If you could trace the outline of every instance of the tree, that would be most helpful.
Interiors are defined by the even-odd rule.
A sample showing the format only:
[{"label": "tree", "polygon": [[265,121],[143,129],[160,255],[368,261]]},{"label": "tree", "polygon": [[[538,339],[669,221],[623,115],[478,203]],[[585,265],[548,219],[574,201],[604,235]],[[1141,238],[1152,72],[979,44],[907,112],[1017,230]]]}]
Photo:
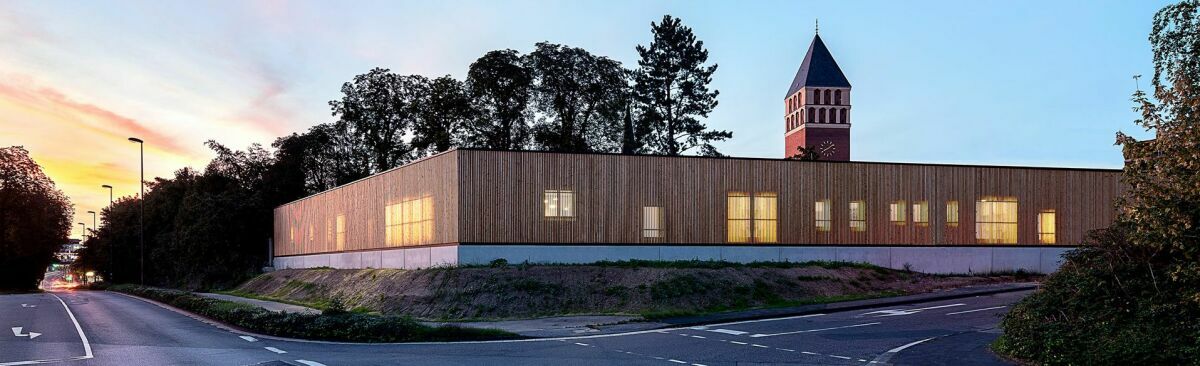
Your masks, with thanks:
[{"label": "tree", "polygon": [[697,40],[691,29],[683,25],[679,19],[666,14],[660,23],[652,23],[653,40],[647,48],[640,45],[636,48],[640,56],[639,67],[635,73],[633,93],[641,114],[652,131],[648,144],[653,153],[668,155],[680,155],[693,148],[700,148],[700,155],[717,156],[721,155],[710,143],[731,138],[732,134],[727,131],[710,130],[697,118],[706,118],[717,105],[718,90],[710,91],[708,87],[717,68],[717,64],[707,65],[708,53],[701,41]]},{"label": "tree", "polygon": [[416,105],[417,122],[415,126],[411,144],[420,156],[446,151],[453,147],[461,144],[462,136],[467,121],[473,117],[474,113],[471,101],[463,83],[447,75],[431,80],[426,79],[422,81],[423,87]]},{"label": "tree", "polygon": [[620,148],[621,124],[622,111],[628,99],[628,72],[618,62],[605,57],[593,55],[583,49],[542,42],[537,44],[535,50],[524,58],[533,75],[532,98],[539,120],[533,127],[535,143],[542,149],[550,151],[571,152],[615,151]]},{"label": "tree", "polygon": [[821,155],[814,149],[810,149],[803,146],[798,146],[796,154],[792,156],[788,157],[789,159],[806,161],[815,161],[820,160]]},{"label": "tree", "polygon": [[66,244],[73,213],[69,200],[44,173],[41,168],[29,155],[29,151],[19,147],[0,148],[0,290],[15,290],[22,291],[35,289],[52,260],[54,254],[62,245]]},{"label": "tree", "polygon": [[515,150],[525,148],[529,138],[529,128],[526,118],[526,110],[529,103],[532,75],[530,70],[522,63],[520,55],[514,50],[498,50],[489,52],[471,64],[465,84],[473,105],[477,112],[467,125],[465,146],[481,148]]},{"label": "tree", "polygon": [[342,84],[342,99],[329,102],[333,115],[339,117],[339,127],[364,143],[370,152],[370,163],[376,173],[402,164],[411,158],[412,147],[402,140],[415,122],[415,110],[412,105],[418,94],[420,82],[417,78],[393,74],[388,69],[376,68],[366,74],[356,75],[353,81]]}]

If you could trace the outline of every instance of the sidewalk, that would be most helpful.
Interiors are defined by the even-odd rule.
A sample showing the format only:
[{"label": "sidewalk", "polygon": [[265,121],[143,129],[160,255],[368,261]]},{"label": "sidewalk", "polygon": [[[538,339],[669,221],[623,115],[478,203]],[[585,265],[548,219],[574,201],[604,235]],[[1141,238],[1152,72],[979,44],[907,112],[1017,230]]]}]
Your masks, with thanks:
[{"label": "sidewalk", "polygon": [[211,293],[197,293],[197,295],[221,300],[234,302],[256,306],[270,311],[294,313],[315,314],[322,313],[317,309],[302,306],[283,303],[242,297],[230,295]]},{"label": "sidewalk", "polygon": [[[479,322],[421,322],[431,326],[452,325],[464,327],[500,329],[524,336],[541,338],[607,334],[675,327],[822,313],[836,312],[887,306],[895,306],[934,301],[989,295],[998,293],[1035,290],[1039,283],[1005,283],[999,284],[973,286],[921,294],[781,308],[757,309],[663,319],[653,322],[645,321],[639,316],[605,315],[564,316],[532,319]],[[318,310],[301,306],[221,294],[198,293],[202,296],[252,305],[275,311],[320,313]]]}]

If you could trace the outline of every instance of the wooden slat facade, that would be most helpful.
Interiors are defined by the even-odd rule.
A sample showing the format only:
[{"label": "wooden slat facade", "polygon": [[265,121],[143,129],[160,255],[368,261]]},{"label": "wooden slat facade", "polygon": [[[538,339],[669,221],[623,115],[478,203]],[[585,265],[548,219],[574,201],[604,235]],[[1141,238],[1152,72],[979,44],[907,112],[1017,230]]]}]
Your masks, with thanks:
[{"label": "wooden slat facade", "polygon": [[[396,247],[449,244],[458,242],[458,151],[451,151],[430,157],[278,207],[274,211],[274,254],[278,256],[378,249]],[[432,234],[421,242],[390,245],[386,242],[385,215],[388,205],[429,196],[432,206]],[[338,214],[345,217],[345,238],[343,247],[338,249],[336,237],[336,222]]]},{"label": "wooden slat facade", "polygon": [[[1078,244],[1089,230],[1105,227],[1115,218],[1114,200],[1123,190],[1117,170],[1061,169],[806,161],[756,159],[631,156],[626,155],[485,151],[460,151],[460,240],[469,243],[615,243],[726,244],[726,195],[729,191],[778,193],[778,244],[909,245],[975,245],[975,201],[985,196],[1005,196],[1018,198],[1018,244],[1038,244],[1036,214],[1045,208],[1057,211],[1057,244]],[[575,191],[577,216],[574,220],[543,219],[542,191],[567,189]],[[641,237],[643,206],[664,206],[666,238],[647,241]],[[832,201],[832,229],[827,232],[816,231],[814,202],[826,199]],[[849,202],[857,200],[866,201],[866,231],[850,231]],[[889,222],[888,203],[898,200],[905,200],[908,223],[900,227]],[[916,201],[929,201],[930,221],[926,228],[913,223],[912,204]],[[959,201],[959,226],[953,229],[944,224],[946,200]]]},{"label": "wooden slat facade", "polygon": [[[1090,230],[1105,227],[1115,218],[1114,200],[1125,190],[1117,170],[1002,167],[845,162],[813,162],[766,159],[675,157],[470,150],[462,149],[443,153],[275,209],[275,253],[279,256],[390,248],[385,239],[385,206],[399,201],[427,196],[433,199],[433,238],[416,246],[465,243],[568,244],[726,244],[726,193],[731,192],[770,192],[778,194],[778,244],[734,243],[729,245],[975,245],[975,202],[986,196],[1016,197],[1018,204],[1018,245],[1038,245],[1036,216],[1040,210],[1055,209],[1057,245],[1078,244]],[[573,190],[576,214],[573,219],[545,219],[543,197],[545,190]],[[665,239],[642,238],[642,215],[644,206],[664,207]],[[823,233],[816,229],[814,202],[827,199],[832,202],[832,230]],[[849,202],[860,200],[866,203],[866,231],[855,232],[850,229]],[[905,200],[907,224],[900,226],[889,223],[888,203]],[[912,206],[915,201],[929,202],[929,226],[914,224]],[[340,213],[346,216],[346,242],[342,248],[337,247],[332,223]],[[945,223],[946,201],[959,201],[959,226],[949,228]],[[311,237],[294,234],[312,232]]]}]

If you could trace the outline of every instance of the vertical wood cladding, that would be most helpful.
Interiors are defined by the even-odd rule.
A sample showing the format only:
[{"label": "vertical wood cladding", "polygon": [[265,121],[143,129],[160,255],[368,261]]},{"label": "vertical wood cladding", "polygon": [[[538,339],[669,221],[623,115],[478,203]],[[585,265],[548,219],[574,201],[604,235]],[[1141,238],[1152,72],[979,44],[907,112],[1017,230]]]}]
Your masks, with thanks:
[{"label": "vertical wood cladding", "polygon": [[[974,203],[984,196],[1009,196],[1018,198],[1018,244],[1038,244],[1036,214],[1044,209],[1056,210],[1058,244],[1078,244],[1089,230],[1105,227],[1115,218],[1114,200],[1123,190],[1119,171],[836,162],[811,162],[778,160],[694,158],[460,150],[459,239],[463,242],[512,243],[647,243],[641,236],[642,213],[645,206],[664,207],[666,237],[653,242],[723,244],[726,238],[726,192],[777,192],[779,197],[778,237],[781,244],[849,244],[930,245],[976,244]],[[574,190],[576,215],[572,220],[544,219],[542,202],[544,190]],[[831,200],[832,231],[816,231],[814,201]],[[850,229],[849,202],[862,200],[866,203],[866,230],[858,233]],[[888,219],[888,203],[900,200],[906,201],[906,225],[892,225]],[[912,203],[928,201],[929,226],[917,226],[913,221]],[[959,226],[949,228],[945,222],[946,201],[959,201]]]},{"label": "vertical wood cladding", "polygon": [[[458,151],[451,151],[430,157],[278,207],[274,212],[274,253],[278,256],[439,244],[458,242],[458,199],[457,195]],[[387,206],[424,198],[432,202],[432,235],[419,235],[419,239],[394,240],[392,245],[387,244]],[[337,237],[337,218],[340,214],[344,216],[345,234],[343,245],[339,248]]]}]

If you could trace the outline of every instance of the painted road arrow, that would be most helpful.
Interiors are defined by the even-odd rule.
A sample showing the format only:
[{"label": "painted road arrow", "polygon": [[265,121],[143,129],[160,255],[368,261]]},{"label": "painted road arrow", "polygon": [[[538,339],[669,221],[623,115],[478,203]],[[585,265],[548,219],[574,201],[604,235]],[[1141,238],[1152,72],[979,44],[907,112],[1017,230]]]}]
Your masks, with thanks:
[{"label": "painted road arrow", "polygon": [[19,337],[28,337],[31,339],[33,339],[41,335],[41,333],[31,332],[30,332],[26,334],[22,334],[23,327],[12,327],[12,329],[14,336]]}]

